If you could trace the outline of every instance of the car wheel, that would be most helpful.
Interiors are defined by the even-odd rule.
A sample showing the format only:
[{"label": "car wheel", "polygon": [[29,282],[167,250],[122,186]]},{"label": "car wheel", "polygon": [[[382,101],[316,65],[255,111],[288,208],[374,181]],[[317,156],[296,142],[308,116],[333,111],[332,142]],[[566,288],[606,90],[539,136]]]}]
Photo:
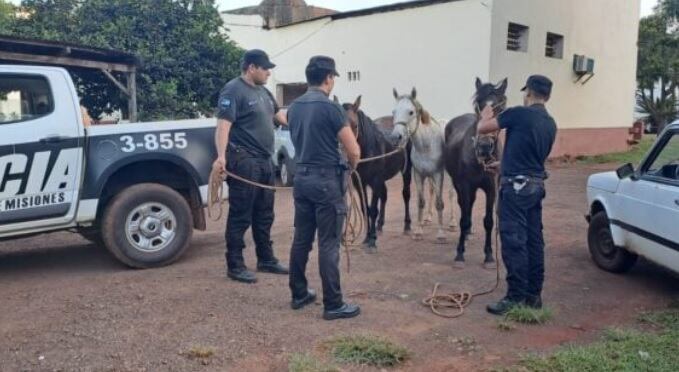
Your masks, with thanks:
[{"label": "car wheel", "polygon": [[588,243],[591,256],[596,265],[604,270],[615,273],[623,273],[629,271],[633,266],[637,260],[638,256],[620,247],[615,246],[611,233],[609,220],[605,212],[599,212],[593,216],[590,222],[588,232]]},{"label": "car wheel", "polygon": [[188,249],[193,230],[191,210],[185,198],[176,191],[164,185],[148,183],[131,186],[119,193],[110,203],[104,213],[101,228],[102,238],[107,248],[115,257],[128,266],[135,268],[150,268],[168,265],[178,259]]},{"label": "car wheel", "polygon": [[293,177],[294,179],[292,161],[288,157],[284,156],[280,162],[280,179],[282,185],[288,187],[293,185]]}]

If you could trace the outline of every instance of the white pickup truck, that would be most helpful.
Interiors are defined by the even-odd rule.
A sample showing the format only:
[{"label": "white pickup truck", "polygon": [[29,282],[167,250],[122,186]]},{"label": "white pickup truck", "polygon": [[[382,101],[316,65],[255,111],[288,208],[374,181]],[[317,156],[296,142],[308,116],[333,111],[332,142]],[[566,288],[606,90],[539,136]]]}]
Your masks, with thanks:
[{"label": "white pickup truck", "polygon": [[213,137],[216,121],[212,119],[155,122],[84,127],[75,87],[66,69],[51,67],[0,65],[0,236],[3,240],[58,230],[74,230],[95,241],[101,241],[115,257],[131,267],[146,268],[166,265],[178,259],[187,249],[194,229],[205,230],[204,207],[207,201],[208,177],[215,154]]},{"label": "white pickup truck", "polygon": [[636,170],[630,163],[613,172],[603,173],[590,176],[587,187],[589,210],[587,218],[589,222],[588,242],[591,255],[595,263],[604,270],[615,272],[625,272],[633,266],[639,255],[649,260],[679,274],[679,121],[668,126]]}]

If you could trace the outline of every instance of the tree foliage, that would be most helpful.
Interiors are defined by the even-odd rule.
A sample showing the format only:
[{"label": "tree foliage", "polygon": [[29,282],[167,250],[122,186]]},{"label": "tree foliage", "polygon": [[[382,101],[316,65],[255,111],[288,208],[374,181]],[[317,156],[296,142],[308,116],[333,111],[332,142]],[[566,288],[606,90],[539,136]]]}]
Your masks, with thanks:
[{"label": "tree foliage", "polygon": [[[69,42],[88,46],[119,50],[134,53],[142,62],[137,75],[139,116],[141,120],[180,118],[192,118],[213,113],[219,89],[225,82],[239,74],[239,61],[243,52],[227,37],[222,20],[212,0],[23,0],[18,14],[24,14],[15,18],[7,28],[0,25],[3,33],[24,37]],[[126,111],[126,98],[99,70],[69,69],[74,77],[84,104],[94,116],[120,109]],[[117,76],[123,82],[124,76]]]}]

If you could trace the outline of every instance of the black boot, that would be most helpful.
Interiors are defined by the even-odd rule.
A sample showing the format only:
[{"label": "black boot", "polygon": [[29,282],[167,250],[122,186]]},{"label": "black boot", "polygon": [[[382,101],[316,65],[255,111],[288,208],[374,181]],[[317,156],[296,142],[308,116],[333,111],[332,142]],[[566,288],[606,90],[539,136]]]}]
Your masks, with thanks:
[{"label": "black boot", "polygon": [[274,262],[270,263],[258,263],[257,266],[257,271],[262,272],[275,274],[286,275],[290,272],[288,269],[277,262]]},{"label": "black boot", "polygon": [[522,304],[522,302],[516,301],[506,298],[505,298],[500,301],[496,303],[490,304],[487,307],[487,311],[492,314],[497,315],[504,315],[508,312],[514,307]]},{"label": "black boot", "polygon": [[542,305],[542,300],[540,295],[536,296],[530,296],[526,299],[525,304],[529,307],[533,308],[534,309],[542,309],[543,303]]},{"label": "black boot", "polygon": [[356,305],[344,303],[340,308],[333,310],[324,310],[323,319],[328,320],[332,320],[346,318],[352,318],[358,316],[360,313],[360,307]]},{"label": "black boot", "polygon": [[250,284],[258,282],[254,273],[250,271],[245,268],[241,268],[239,269],[227,270],[227,275],[230,279],[241,282]]},{"label": "black boot", "polygon": [[297,310],[302,308],[309,304],[314,303],[317,297],[315,291],[314,291],[310,289],[308,290],[307,291],[307,295],[302,298],[297,299],[293,297],[292,301],[291,302],[291,307],[293,310]]}]

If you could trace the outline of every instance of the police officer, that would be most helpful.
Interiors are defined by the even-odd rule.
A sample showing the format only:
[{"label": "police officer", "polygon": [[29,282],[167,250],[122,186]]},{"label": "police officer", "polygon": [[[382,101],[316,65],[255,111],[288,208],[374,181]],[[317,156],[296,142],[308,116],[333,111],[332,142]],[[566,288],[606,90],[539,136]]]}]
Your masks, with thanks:
[{"label": "police officer", "polygon": [[324,320],[356,317],[360,312],[359,306],[344,303],[340,287],[339,252],[343,223],[347,212],[344,198],[348,168],[339,151],[339,142],[344,147],[350,166],[355,168],[360,158],[360,149],[348,123],[344,110],[328,98],[334,86],[337,73],[334,59],[324,56],[311,57],[305,72],[309,88],[305,94],[293,102],[288,112],[292,142],[297,150],[296,158],[297,164],[294,187],[295,213],[295,232],[290,257],[290,272],[289,283],[292,294],[291,307],[296,310],[314,302],[316,298],[315,292],[309,288],[305,274],[309,254],[317,231],[319,242],[319,267],[323,288]]},{"label": "police officer", "polygon": [[516,305],[523,304],[535,308],[542,308],[541,294],[544,278],[544,248],[542,214],[542,201],[545,196],[544,180],[547,176],[544,164],[552,148],[557,131],[556,123],[544,106],[550,98],[553,83],[545,76],[533,75],[528,79],[524,89],[524,107],[509,108],[494,119],[493,109],[489,106],[483,110],[478,127],[479,134],[486,134],[506,129],[506,143],[501,164],[501,173],[499,207],[499,223],[502,246],[502,256],[507,272],[508,293],[502,300],[487,307],[488,312],[498,315],[503,315]]},{"label": "police officer", "polygon": [[[270,70],[275,66],[264,51],[255,49],[245,52],[242,62],[242,75],[228,82],[220,92],[218,104],[218,121],[215,140],[218,157],[213,164],[215,168],[229,171],[245,179],[268,185],[274,185],[275,173],[271,158],[274,150],[274,116],[280,123],[287,124],[286,116],[281,112],[272,94],[264,87],[270,75]],[[247,283],[256,283],[256,275],[246,268],[243,257],[244,235],[247,229],[251,227],[256,249],[258,271],[279,274],[288,274],[288,270],[278,263],[273,251],[270,232],[274,217],[274,191],[253,186],[229,177],[227,181],[229,186],[229,207],[226,230],[226,252],[227,276],[234,280]]]}]

